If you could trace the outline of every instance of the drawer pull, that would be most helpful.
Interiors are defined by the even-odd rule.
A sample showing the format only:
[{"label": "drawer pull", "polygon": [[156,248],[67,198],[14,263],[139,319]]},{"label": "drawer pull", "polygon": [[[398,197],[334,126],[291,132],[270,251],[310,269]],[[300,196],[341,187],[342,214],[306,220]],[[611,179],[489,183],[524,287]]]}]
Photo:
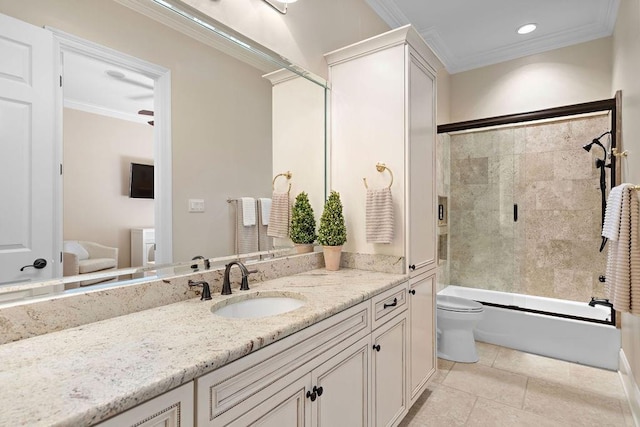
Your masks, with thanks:
[{"label": "drawer pull", "polygon": [[393,307],[397,306],[398,300],[397,302],[397,298],[394,298],[393,303],[387,304],[385,303],[383,306],[384,310],[385,309],[389,307]]},{"label": "drawer pull", "polygon": [[409,268],[411,271],[415,271],[416,267],[415,264],[411,264],[410,266],[409,264]]},{"label": "drawer pull", "polygon": [[416,292],[415,289],[411,289],[410,291],[409,289],[409,293],[412,295],[415,295]]},{"label": "drawer pull", "polygon": [[381,348],[379,344],[377,345],[373,345],[373,349],[377,351],[378,353],[381,349]]},{"label": "drawer pull", "polygon": [[313,391],[315,394],[316,392],[318,397],[322,395],[323,393],[323,387],[318,387],[314,386],[313,389]]}]

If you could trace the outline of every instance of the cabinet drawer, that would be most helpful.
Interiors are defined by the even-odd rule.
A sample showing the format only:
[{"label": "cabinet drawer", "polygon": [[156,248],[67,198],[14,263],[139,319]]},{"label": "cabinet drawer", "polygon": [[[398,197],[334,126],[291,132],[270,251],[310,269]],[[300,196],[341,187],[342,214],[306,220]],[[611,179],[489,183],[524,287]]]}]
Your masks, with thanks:
[{"label": "cabinet drawer", "polygon": [[295,370],[324,353],[329,354],[331,349],[342,349],[371,332],[369,303],[362,303],[280,341],[242,358],[211,373],[197,379],[197,395],[199,418],[202,425],[252,396],[258,393],[262,393],[276,382]]},{"label": "cabinet drawer", "polygon": [[407,308],[407,282],[406,282],[372,298],[372,328],[374,329],[401,312]]}]

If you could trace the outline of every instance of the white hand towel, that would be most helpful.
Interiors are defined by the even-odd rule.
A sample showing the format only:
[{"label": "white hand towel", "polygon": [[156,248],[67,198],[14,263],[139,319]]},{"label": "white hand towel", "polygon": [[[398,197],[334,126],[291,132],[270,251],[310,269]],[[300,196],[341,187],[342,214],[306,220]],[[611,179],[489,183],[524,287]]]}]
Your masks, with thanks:
[{"label": "white hand towel", "polygon": [[380,243],[389,244],[393,242],[394,220],[392,195],[390,187],[381,189],[368,189],[366,195],[366,239],[368,243]]},{"label": "white hand towel", "polygon": [[289,193],[278,193],[274,192],[272,196],[272,203],[267,234],[269,237],[286,238],[289,236],[289,228],[291,212],[290,206]]},{"label": "white hand towel", "polygon": [[261,218],[262,224],[260,225],[269,225],[269,221],[272,203],[272,200],[269,198],[261,198],[259,199],[261,211]]},{"label": "white hand towel", "polygon": [[617,241],[619,233],[621,209],[622,203],[622,191],[625,185],[630,185],[628,184],[623,184],[613,188],[610,192],[607,201],[604,220],[602,228],[602,236],[607,238],[612,241]]},{"label": "white hand towel", "polygon": [[246,197],[242,197],[241,200],[242,204],[243,222],[243,226],[254,226],[256,223],[256,202],[254,198]]}]

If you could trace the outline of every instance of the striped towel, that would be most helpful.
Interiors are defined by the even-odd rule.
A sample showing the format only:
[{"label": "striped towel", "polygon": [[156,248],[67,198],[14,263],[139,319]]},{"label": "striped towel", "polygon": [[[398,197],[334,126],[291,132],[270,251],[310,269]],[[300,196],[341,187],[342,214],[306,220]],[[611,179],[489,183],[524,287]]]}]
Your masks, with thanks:
[{"label": "striped towel", "polygon": [[394,220],[392,195],[390,187],[381,189],[368,189],[366,195],[366,239],[368,243],[383,243],[388,244],[393,241]]},{"label": "striped towel", "polygon": [[267,232],[267,236],[279,238],[287,238],[289,235],[289,228],[291,213],[289,195],[289,193],[278,193],[274,192],[272,196],[272,203]]},{"label": "striped towel", "polygon": [[[630,184],[622,184],[621,195],[619,206],[612,207],[619,212],[619,229],[615,236],[616,240],[611,237],[607,262],[605,289],[608,297],[616,310],[630,313],[640,316],[640,208],[637,195]],[[617,203],[612,198],[611,203]]]}]

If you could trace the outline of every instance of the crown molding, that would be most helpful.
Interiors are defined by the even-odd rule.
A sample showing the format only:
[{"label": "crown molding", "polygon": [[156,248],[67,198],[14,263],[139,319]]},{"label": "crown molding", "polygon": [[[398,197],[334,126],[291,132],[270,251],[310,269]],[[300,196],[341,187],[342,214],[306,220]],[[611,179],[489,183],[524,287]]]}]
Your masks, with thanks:
[{"label": "crown molding", "polygon": [[389,25],[392,29],[406,25],[410,23],[409,19],[403,13],[393,0],[366,0],[366,3]]}]

